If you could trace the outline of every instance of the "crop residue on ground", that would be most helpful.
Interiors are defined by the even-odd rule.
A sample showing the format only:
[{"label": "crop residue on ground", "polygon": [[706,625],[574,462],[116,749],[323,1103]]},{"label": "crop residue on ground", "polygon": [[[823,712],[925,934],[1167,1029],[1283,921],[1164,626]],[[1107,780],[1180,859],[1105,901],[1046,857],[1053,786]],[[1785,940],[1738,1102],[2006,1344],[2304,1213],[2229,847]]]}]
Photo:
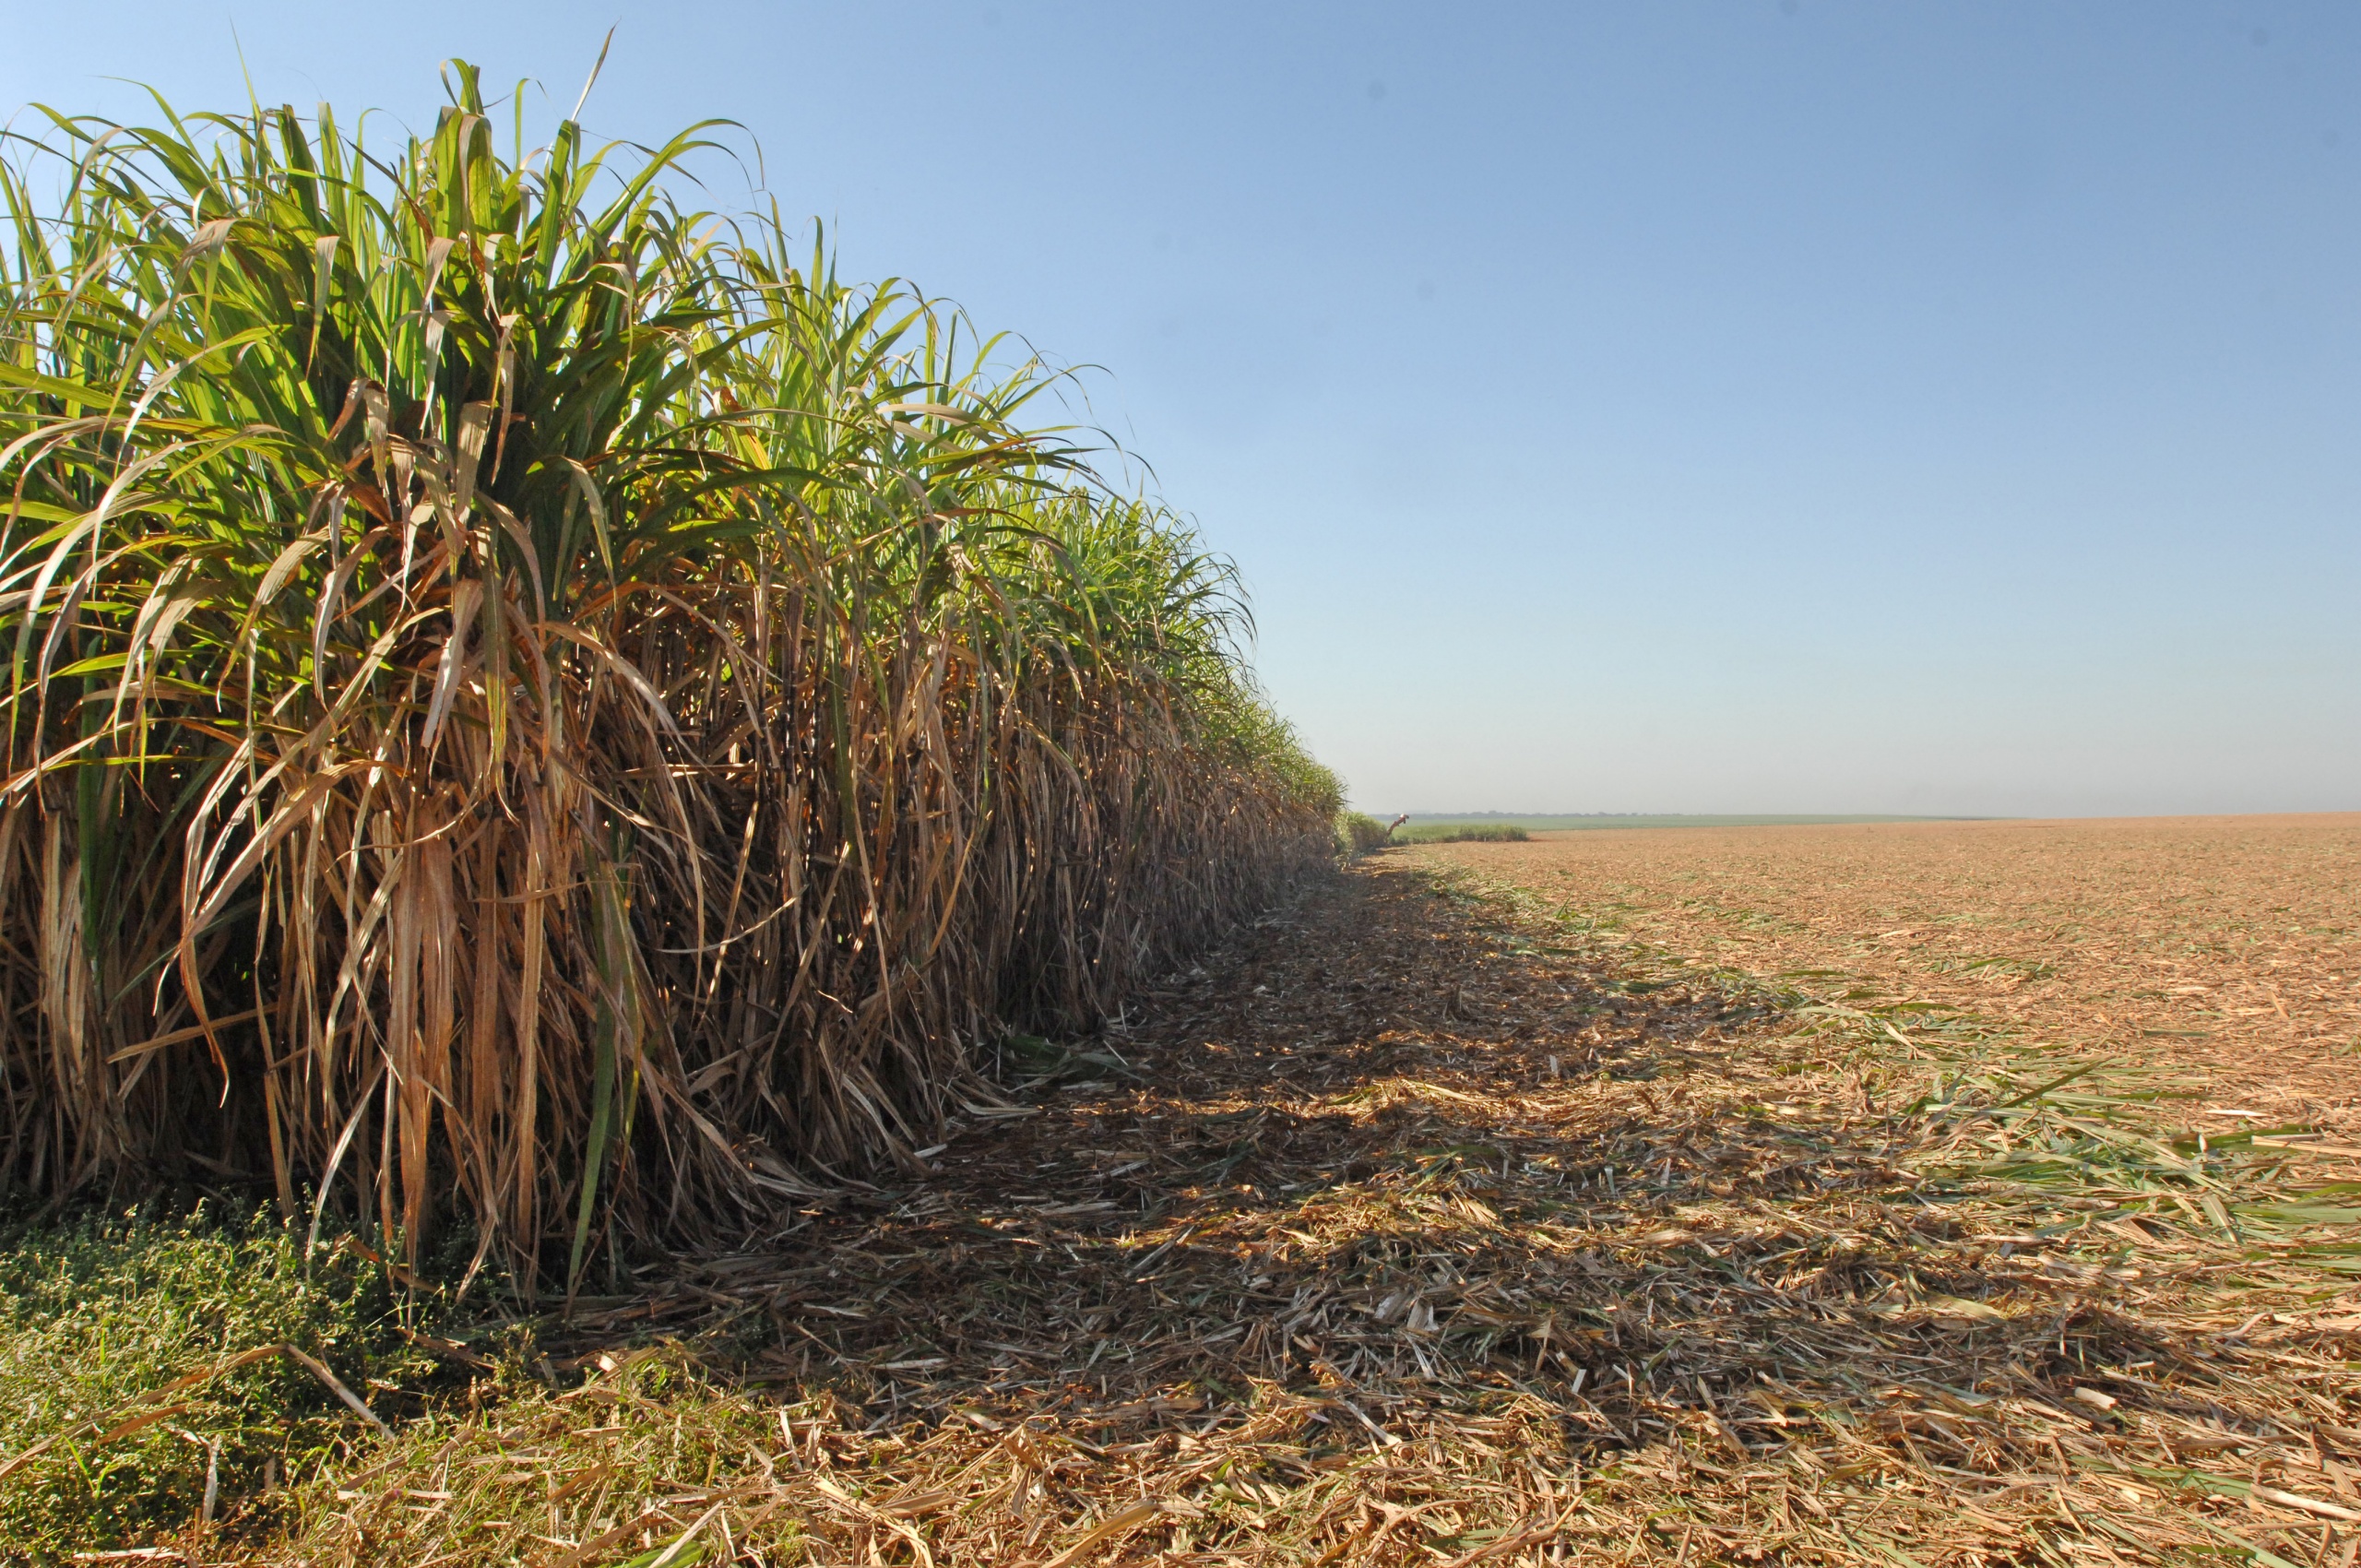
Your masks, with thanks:
[{"label": "crop residue on ground", "polygon": [[[1075,1051],[1028,1047],[1022,1114],[975,1115],[923,1174],[799,1215],[789,1234],[648,1273],[645,1290],[544,1330],[538,1353],[564,1392],[524,1390],[420,1420],[374,1468],[311,1493],[284,1550],[314,1562],[492,1552],[553,1563],[688,1544],[786,1562],[1342,1563],[2147,1562],[2202,1558],[2350,1568],[2361,1514],[2361,1154],[2344,1131],[2337,1000],[2352,951],[2323,900],[2361,826],[2341,821],[2052,828],[2051,849],[2009,848],[2020,826],[1810,830],[1649,847],[1461,844],[1375,856],[1153,995],[1135,1025]],[[2275,1051],[2281,1091],[2245,1066],[2248,1039]],[[2236,1010],[2275,993],[2291,1032]],[[1957,930],[1956,949],[1885,932]]]},{"label": "crop residue on ground", "polygon": [[2202,1066],[2220,1088],[2273,1114],[2352,1115],[2361,1024],[2361,815],[1892,824],[1840,827],[1571,835],[1457,853],[1457,865],[1575,910],[1609,945],[1653,946],[1762,977],[1839,978],[1891,994],[1964,1008],[2067,1048],[2121,1051]]}]

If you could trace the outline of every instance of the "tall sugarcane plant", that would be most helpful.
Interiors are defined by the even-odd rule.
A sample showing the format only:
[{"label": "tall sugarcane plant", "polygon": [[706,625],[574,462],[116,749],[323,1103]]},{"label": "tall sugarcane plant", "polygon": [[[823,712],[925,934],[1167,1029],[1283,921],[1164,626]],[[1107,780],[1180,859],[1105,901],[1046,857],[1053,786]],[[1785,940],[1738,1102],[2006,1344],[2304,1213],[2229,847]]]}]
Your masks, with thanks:
[{"label": "tall sugarcane plant", "polygon": [[615,1242],[736,1222],[929,1138],[966,1095],[979,1048],[1009,1027],[1086,1027],[1146,967],[1168,961],[1325,856],[1336,789],[1260,699],[1240,655],[1244,615],[1229,571],[1153,499],[1108,490],[1065,435],[1030,413],[1055,376],[901,285],[849,286],[773,214],[683,212],[671,193],[705,127],[649,152],[592,147],[571,119],[531,152],[460,64],[434,132],[381,154],[322,107],[113,124],[53,114],[0,172],[10,231],[0,295],[0,649],[7,663],[0,848],[0,1181],[42,1194],[194,1173],[267,1183],[290,1207],[341,1206],[413,1251],[455,1218],[524,1282],[574,1281]]}]

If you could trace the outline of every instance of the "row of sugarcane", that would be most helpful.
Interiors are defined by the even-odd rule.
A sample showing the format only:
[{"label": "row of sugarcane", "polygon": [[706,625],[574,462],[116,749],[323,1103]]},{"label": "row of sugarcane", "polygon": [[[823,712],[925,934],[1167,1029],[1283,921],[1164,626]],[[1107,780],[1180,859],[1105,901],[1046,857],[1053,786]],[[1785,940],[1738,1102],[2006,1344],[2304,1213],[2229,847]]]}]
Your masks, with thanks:
[{"label": "row of sugarcane", "polygon": [[475,71],[457,64],[435,130],[381,152],[323,107],[118,125],[53,113],[6,159],[0,297],[0,1182],[18,1197],[244,1182],[282,1204],[545,1289],[635,1246],[752,1233],[784,1204],[908,1158],[979,1097],[979,1056],[1003,1030],[1088,1028],[1136,985],[1328,859],[1338,791],[1255,688],[1233,573],[1163,505],[1097,478],[1076,442],[1033,416],[1060,377],[901,285],[849,286],[770,214],[685,212],[674,197],[705,128],[653,150],[592,147],[574,120],[528,151],[520,111],[488,112]]}]

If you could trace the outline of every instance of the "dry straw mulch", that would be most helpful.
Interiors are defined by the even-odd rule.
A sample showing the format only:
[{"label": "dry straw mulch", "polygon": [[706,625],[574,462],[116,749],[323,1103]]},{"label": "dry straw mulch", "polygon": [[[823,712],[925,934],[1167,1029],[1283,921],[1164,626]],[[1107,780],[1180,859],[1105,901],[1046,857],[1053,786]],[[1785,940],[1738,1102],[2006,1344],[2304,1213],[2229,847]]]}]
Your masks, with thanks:
[{"label": "dry straw mulch", "polygon": [[1022,1048],[1008,1064],[1034,1112],[972,1119],[921,1179],[809,1207],[762,1246],[647,1271],[643,1294],[584,1304],[531,1343],[450,1345],[453,1360],[535,1368],[547,1387],[488,1370],[471,1399],[417,1419],[373,1464],[299,1491],[277,1561],[633,1562],[1509,1564],[1605,1561],[1946,1563],[2194,1561],[2352,1565],[2361,1536],[2361,1166],[2351,1145],[2203,1114],[2205,1084],[2152,1055],[2074,1052],[2029,1037],[2019,1023],[1821,976],[1808,982],[1711,967],[1502,883],[1477,847],[1384,856],[1273,917],[1086,1049]]},{"label": "dry straw mulch", "polygon": [[2051,1045],[2173,1060],[2204,1071],[2214,1091],[2282,1118],[2329,1121],[2361,1134],[2361,814],[2198,818],[1887,824],[1819,827],[1559,833],[1531,844],[1456,849],[1455,862],[1575,910],[1605,944],[1655,946],[1758,976],[1786,973],[1809,989],[1866,983],[1882,995],[1952,1006]]}]

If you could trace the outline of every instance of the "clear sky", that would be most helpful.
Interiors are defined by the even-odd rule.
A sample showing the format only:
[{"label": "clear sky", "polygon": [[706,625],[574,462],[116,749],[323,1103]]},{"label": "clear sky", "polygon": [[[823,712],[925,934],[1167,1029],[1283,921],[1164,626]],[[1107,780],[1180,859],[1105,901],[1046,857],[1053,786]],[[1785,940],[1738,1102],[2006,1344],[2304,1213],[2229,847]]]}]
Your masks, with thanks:
[{"label": "clear sky", "polygon": [[[706,115],[742,122],[782,208],[828,220],[848,274],[907,276],[1062,362],[1092,363],[1090,413],[1154,465],[1159,488],[1243,568],[1261,629],[1257,660],[1275,701],[1368,809],[2088,814],[2361,808],[2361,7],[2346,4],[1840,4],[1828,0],[1651,5],[803,4],[304,6],[199,2],[14,8],[0,61],[0,103],[134,113],[133,77],[193,108],[264,101],[378,107],[423,127],[442,100],[435,63],[457,53],[570,107],[608,24],[620,30],[585,120],[598,133],[652,140]],[[710,205],[744,205],[749,176],[713,165]]]}]

